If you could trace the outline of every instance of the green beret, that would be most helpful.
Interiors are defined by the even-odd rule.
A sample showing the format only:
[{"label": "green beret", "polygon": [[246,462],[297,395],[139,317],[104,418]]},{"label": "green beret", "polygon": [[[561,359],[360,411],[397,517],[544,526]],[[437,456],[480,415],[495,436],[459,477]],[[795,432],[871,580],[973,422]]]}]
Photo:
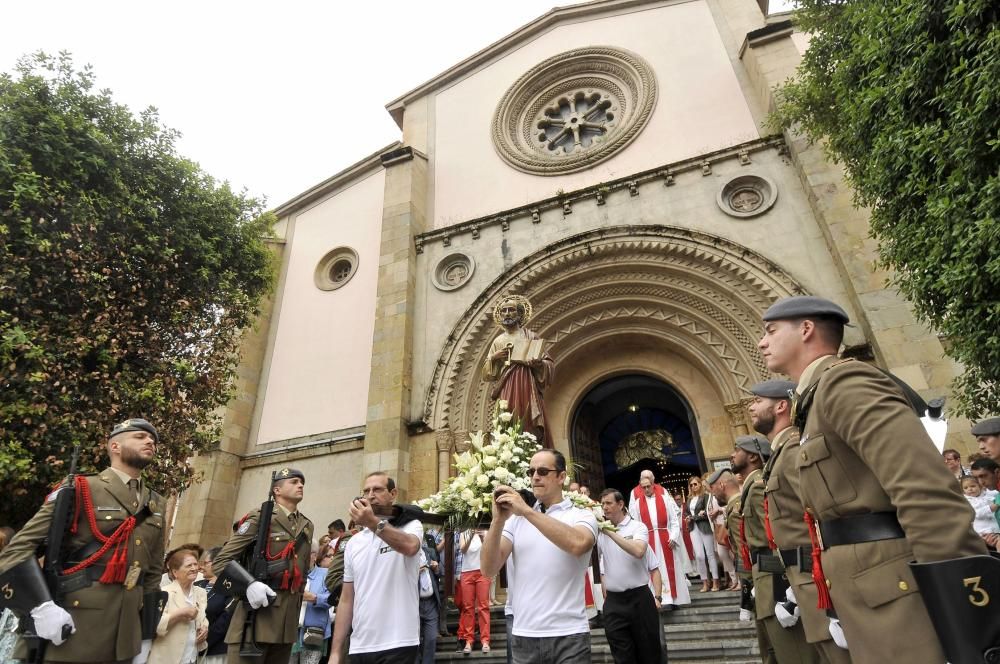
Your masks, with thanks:
[{"label": "green beret", "polygon": [[766,321],[819,317],[836,319],[846,326],[850,321],[846,311],[835,303],[824,298],[813,296],[794,296],[780,299],[770,306],[761,317]]},{"label": "green beret", "polygon": [[148,433],[153,437],[155,442],[159,443],[158,433],[151,423],[144,419],[140,418],[131,418],[114,425],[114,426],[108,437],[110,438],[122,433],[134,431],[144,431]]},{"label": "green beret", "polygon": [[746,435],[740,436],[736,439],[735,447],[743,450],[747,452],[760,455],[766,460],[771,454],[771,449],[769,441],[765,437],[758,435]]},{"label": "green beret", "polygon": [[771,379],[754,385],[750,388],[750,392],[757,396],[775,399],[790,399],[789,392],[794,392],[797,384],[789,380],[777,379]]},{"label": "green beret", "polygon": [[1000,417],[992,417],[978,422],[970,429],[973,436],[988,435],[1000,435]]},{"label": "green beret", "polygon": [[275,472],[272,480],[272,484],[295,477],[301,479],[303,484],[305,483],[305,477],[301,470],[286,467]]},{"label": "green beret", "polygon": [[708,480],[708,484],[711,485],[716,483],[721,478],[723,474],[732,472],[731,469],[723,467],[718,469],[709,476]]}]

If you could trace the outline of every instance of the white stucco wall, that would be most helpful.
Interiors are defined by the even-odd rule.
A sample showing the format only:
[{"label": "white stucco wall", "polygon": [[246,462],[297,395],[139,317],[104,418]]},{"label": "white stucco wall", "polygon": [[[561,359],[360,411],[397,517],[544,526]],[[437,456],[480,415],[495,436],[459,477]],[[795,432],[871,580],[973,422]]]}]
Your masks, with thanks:
[{"label": "white stucco wall", "polygon": [[[434,227],[443,227],[554,195],[558,189],[569,191],[756,138],[758,132],[708,6],[701,0],[651,8],[637,8],[621,15],[588,19],[554,28],[435,95],[433,102],[431,157]],[[597,45],[619,47],[637,53],[651,65],[658,83],[658,103],[646,127],[626,149],[589,170],[562,176],[541,176],[522,173],[507,165],[495,152],[490,133],[492,117],[500,99],[515,80],[544,59],[571,49]]]},{"label": "white stucco wall", "polygon": [[[276,327],[265,372],[265,381],[256,439],[257,445],[365,424],[369,380],[385,176],[380,169],[343,190],[292,216],[287,226],[287,265],[273,320]],[[357,272],[346,285],[334,291],[321,291],[314,283],[314,269],[326,253],[341,246],[352,247],[360,257]]]}]

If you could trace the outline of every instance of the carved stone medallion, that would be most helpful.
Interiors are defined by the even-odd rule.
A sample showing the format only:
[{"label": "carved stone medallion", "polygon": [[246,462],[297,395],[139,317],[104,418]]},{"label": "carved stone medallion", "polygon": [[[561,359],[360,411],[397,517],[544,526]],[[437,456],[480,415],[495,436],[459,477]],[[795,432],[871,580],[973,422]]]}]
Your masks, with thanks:
[{"label": "carved stone medallion", "polygon": [[442,258],[434,269],[432,281],[437,289],[444,291],[450,291],[458,289],[467,283],[471,278],[475,268],[475,260],[470,256],[460,252],[456,252]]},{"label": "carved stone medallion", "polygon": [[745,218],[756,216],[764,213],[774,205],[777,197],[777,187],[769,178],[757,175],[739,175],[727,181],[721,188],[717,197],[717,202],[720,208],[727,214],[734,217]]}]

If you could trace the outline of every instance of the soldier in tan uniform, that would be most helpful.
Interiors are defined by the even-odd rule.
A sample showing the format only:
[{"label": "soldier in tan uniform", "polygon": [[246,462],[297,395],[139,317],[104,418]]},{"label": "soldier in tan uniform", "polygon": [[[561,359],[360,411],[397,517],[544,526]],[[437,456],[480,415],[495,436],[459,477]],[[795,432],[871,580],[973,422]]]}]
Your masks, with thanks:
[{"label": "soldier in tan uniform", "polygon": [[[724,515],[731,548],[736,554],[736,568],[741,588],[741,603],[740,620],[745,621],[753,620],[754,600],[751,594],[753,584],[751,568],[744,568],[740,555],[740,528],[742,521],[740,514],[741,500],[741,484],[729,469],[723,469],[710,478],[709,484],[718,486],[716,497],[725,503]],[[773,663],[775,659],[772,647],[762,624],[754,620],[754,625],[762,660]]]},{"label": "soldier in tan uniform", "polygon": [[[817,608],[817,594],[812,577],[811,543],[808,528],[803,519],[804,510],[799,497],[799,480],[797,464],[799,439],[799,432],[791,423],[791,399],[789,394],[794,392],[795,384],[790,381],[776,379],[753,385],[750,390],[754,397],[749,407],[753,428],[771,440],[772,454],[764,468],[766,529],[773,556],[780,557],[800,615],[806,641],[814,647],[821,661],[831,664],[849,664],[851,660],[847,650],[835,645],[829,630],[830,621],[825,613]],[[785,598],[778,597],[775,609],[776,616],[781,612],[787,622],[794,619],[782,603]]]},{"label": "soldier in tan uniform", "polygon": [[816,525],[814,546],[822,549],[821,565],[813,569],[823,607],[831,598],[854,662],[883,664],[888,661],[934,663],[946,661],[909,565],[910,561],[927,562],[986,553],[984,544],[971,528],[973,513],[897,383],[878,369],[859,361],[836,358],[849,316],[835,303],[814,296],[781,299],[764,313],[764,336],[758,344],[771,371],[785,374],[798,383],[794,420],[802,432],[797,460],[802,504]]},{"label": "soldier in tan uniform", "polygon": [[[300,470],[285,468],[276,473],[271,489],[275,503],[270,523],[265,525],[269,529],[267,558],[272,575],[264,589],[261,581],[254,582],[247,591],[247,599],[238,603],[225,639],[228,645],[227,660],[228,664],[287,664],[298,635],[298,623],[306,576],[309,570],[311,546],[314,529],[313,523],[296,509],[304,493],[304,476]],[[251,554],[258,534],[260,509],[256,509],[245,515],[239,523],[236,532],[217,555],[212,567],[222,570],[230,561],[244,562]],[[248,611],[247,603],[254,605],[253,628],[247,630],[245,639],[252,639],[264,653],[258,657],[240,657],[240,651]]]},{"label": "soldier in tan uniform", "polygon": [[[751,564],[754,592],[755,614],[759,630],[765,633],[773,653],[772,661],[782,664],[789,662],[809,663],[818,661],[815,650],[808,646],[800,623],[784,629],[775,617],[775,606],[778,600],[783,600],[788,582],[778,568],[768,568],[761,558],[770,554],[764,521],[764,495],[763,466],[771,454],[769,441],[761,436],[738,436],[731,460],[732,470],[745,478],[741,490],[741,522],[739,552],[743,565]],[[763,651],[764,660],[769,660]]]},{"label": "soldier in tan uniform", "polygon": [[[75,492],[75,517],[63,542],[60,584],[65,594],[59,607],[48,601],[31,611],[38,635],[55,634],[46,648],[45,662],[85,662],[89,664],[129,662],[142,650],[147,653],[150,641],[142,640],[140,614],[145,597],[158,593],[163,564],[164,542],[163,497],[149,488],[140,474],[155,458],[158,435],[155,428],[144,419],[130,419],[114,426],[106,445],[111,465],[97,475],[77,475],[73,486],[61,485],[0,554],[0,574],[27,560],[32,560],[48,535],[56,497],[62,490]],[[65,624],[76,628],[64,642],[59,634]],[[24,659],[27,647],[20,643],[14,657]]]}]

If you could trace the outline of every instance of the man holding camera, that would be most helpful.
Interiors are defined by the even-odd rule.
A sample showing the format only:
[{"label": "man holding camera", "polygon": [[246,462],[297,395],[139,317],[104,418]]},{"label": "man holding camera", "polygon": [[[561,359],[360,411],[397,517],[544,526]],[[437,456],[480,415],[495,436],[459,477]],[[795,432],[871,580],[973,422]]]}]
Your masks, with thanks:
[{"label": "man holding camera", "polygon": [[398,527],[388,524],[397,495],[396,483],[384,472],[375,472],[366,477],[362,494],[351,502],[350,519],[364,528],[346,544],[342,591],[337,610],[330,660],[330,664],[339,664],[347,659],[344,653],[346,640],[350,632],[349,654],[352,664],[412,664],[417,656],[420,639],[420,625],[418,580],[423,527],[419,520],[410,520]]},{"label": "man holding camera", "polygon": [[598,533],[596,518],[591,512],[574,506],[568,498],[564,499],[562,489],[566,474],[566,458],[553,448],[534,453],[528,470],[535,501],[533,508],[513,488],[501,486],[494,492],[492,521],[481,551],[481,572],[487,576],[495,576],[513,553],[514,580],[510,590],[513,604],[512,651],[514,664],[586,664],[590,662],[590,629],[585,610],[584,576]]}]

